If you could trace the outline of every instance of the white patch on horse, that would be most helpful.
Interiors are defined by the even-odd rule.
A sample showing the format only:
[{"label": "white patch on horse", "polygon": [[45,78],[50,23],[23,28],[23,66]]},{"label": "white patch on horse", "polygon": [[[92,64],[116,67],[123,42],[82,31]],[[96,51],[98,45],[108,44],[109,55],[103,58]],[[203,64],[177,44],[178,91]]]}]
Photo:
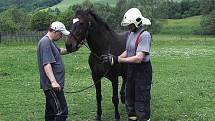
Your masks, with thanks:
[{"label": "white patch on horse", "polygon": [[79,19],[78,18],[74,18],[73,20],[73,24],[79,21]]}]

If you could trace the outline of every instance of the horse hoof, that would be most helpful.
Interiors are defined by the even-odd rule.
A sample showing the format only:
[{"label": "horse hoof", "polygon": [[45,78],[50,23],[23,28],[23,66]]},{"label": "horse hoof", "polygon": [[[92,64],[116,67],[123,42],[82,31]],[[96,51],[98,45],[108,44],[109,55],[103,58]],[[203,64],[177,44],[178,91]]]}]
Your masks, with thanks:
[{"label": "horse hoof", "polygon": [[95,121],[101,121],[101,119],[97,119],[96,117]]},{"label": "horse hoof", "polygon": [[96,116],[96,117],[95,121],[101,121],[101,117],[100,116]]}]

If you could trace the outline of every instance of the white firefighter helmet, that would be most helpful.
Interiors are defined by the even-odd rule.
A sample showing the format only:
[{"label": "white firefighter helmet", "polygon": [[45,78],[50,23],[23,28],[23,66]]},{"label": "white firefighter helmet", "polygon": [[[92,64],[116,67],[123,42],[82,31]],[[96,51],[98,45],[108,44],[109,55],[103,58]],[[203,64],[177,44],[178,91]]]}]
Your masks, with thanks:
[{"label": "white firefighter helmet", "polygon": [[127,26],[133,23],[137,28],[142,25],[151,25],[151,24],[150,20],[142,16],[142,15],[139,9],[136,8],[132,8],[128,10],[124,15],[123,19],[121,23],[121,26]]}]

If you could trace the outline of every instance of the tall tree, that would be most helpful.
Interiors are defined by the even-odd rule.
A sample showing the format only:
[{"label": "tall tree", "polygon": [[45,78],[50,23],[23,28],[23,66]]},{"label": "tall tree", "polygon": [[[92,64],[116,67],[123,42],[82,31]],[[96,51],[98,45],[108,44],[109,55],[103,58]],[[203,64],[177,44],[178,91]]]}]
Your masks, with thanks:
[{"label": "tall tree", "polygon": [[201,22],[202,32],[204,34],[206,34],[215,35],[215,8],[211,13],[205,16],[204,15]]},{"label": "tall tree", "polygon": [[30,23],[30,18],[26,11],[22,9],[18,9],[16,6],[12,6],[10,7],[5,11],[0,14],[0,31],[23,31],[28,29],[29,21]]},{"label": "tall tree", "polygon": [[208,14],[215,9],[215,0],[201,0],[201,4],[200,5],[202,14],[204,15]]}]

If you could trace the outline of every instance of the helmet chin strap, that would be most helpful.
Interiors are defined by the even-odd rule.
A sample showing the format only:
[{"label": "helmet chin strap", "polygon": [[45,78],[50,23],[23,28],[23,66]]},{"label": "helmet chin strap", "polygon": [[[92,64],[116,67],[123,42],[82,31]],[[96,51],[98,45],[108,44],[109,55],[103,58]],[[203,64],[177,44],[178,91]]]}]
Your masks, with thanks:
[{"label": "helmet chin strap", "polygon": [[135,32],[139,29],[133,24],[131,24],[128,26],[129,30],[129,31],[134,32]]},{"label": "helmet chin strap", "polygon": [[135,32],[139,29],[136,27],[134,28],[130,31]]}]

